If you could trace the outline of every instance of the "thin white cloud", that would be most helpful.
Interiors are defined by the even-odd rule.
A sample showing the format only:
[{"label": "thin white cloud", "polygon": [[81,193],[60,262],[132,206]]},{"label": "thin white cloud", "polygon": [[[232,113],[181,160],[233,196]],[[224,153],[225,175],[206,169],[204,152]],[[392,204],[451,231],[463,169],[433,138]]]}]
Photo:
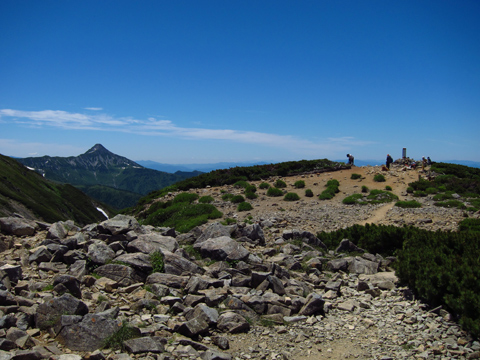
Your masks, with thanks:
[{"label": "thin white cloud", "polygon": [[243,131],[231,129],[211,129],[196,127],[191,128],[179,127],[169,120],[159,120],[151,116],[146,120],[140,120],[127,117],[116,118],[106,114],[98,114],[94,115],[68,112],[59,110],[26,111],[7,109],[0,109],[0,117],[4,122],[8,117],[18,124],[37,127],[48,126],[74,130],[113,131],[142,135],[167,137],[184,139],[228,141],[240,143],[252,144],[273,147],[289,148],[293,151],[329,152],[334,146],[336,151],[356,146],[366,145],[370,142],[357,140],[352,137],[330,138],[314,142],[310,140],[287,135],[283,135],[250,131]]},{"label": "thin white cloud", "polygon": [[100,107],[88,107],[83,109],[95,111],[100,111],[104,109]]},{"label": "thin white cloud", "polygon": [[66,144],[45,143],[37,142],[23,142],[13,139],[4,139],[0,138],[0,151],[3,155],[12,156],[23,157],[42,156],[46,155],[53,156],[75,156],[85,151],[84,148]]}]

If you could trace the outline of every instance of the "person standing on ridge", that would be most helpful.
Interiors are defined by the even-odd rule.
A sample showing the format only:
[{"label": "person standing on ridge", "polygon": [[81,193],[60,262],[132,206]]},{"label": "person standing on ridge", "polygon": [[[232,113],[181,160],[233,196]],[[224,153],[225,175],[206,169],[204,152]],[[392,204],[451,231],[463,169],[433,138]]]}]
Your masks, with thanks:
[{"label": "person standing on ridge", "polygon": [[348,154],[346,155],[348,159],[348,165],[354,166],[354,158],[352,154]]},{"label": "person standing on ridge", "polygon": [[391,154],[387,154],[386,162],[386,166],[389,170],[390,168],[390,164],[393,163],[393,158],[389,155]]}]

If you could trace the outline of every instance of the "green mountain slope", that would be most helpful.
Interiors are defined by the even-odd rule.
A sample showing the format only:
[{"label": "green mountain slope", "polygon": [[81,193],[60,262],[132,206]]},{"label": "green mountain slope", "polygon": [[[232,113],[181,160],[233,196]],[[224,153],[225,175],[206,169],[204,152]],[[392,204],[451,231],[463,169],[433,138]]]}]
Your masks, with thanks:
[{"label": "green mountain slope", "polygon": [[[124,157],[112,153],[100,144],[96,145],[83,154],[75,157],[52,157],[48,156],[23,158],[16,160],[41,174],[46,178],[57,182],[68,183],[74,186],[81,187],[94,198],[115,207],[126,205],[125,207],[134,205],[138,198],[151,192],[165,187],[192,176],[198,175],[198,172],[178,172],[174,174],[148,169]],[[123,190],[140,196],[125,195],[125,193],[112,191],[112,189]],[[110,189],[99,187],[98,185],[107,187]],[[90,189],[91,186],[97,187]]]},{"label": "green mountain slope", "polygon": [[16,212],[20,213],[29,218],[40,219],[47,222],[54,222],[62,220],[74,220],[78,225],[82,225],[105,220],[104,215],[96,207],[101,207],[104,211],[108,212],[105,206],[101,206],[79,190],[70,185],[56,184],[45,179],[35,172],[28,169],[17,161],[6,156],[0,155],[0,216],[8,216]]}]

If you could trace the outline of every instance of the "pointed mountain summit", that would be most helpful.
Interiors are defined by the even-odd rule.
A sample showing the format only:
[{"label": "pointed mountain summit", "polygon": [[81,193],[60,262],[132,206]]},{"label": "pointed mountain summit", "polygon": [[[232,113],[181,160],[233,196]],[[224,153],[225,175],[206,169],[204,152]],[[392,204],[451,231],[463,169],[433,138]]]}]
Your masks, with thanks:
[{"label": "pointed mountain summit", "polygon": [[[47,156],[16,159],[24,165],[34,169],[48,179],[62,183],[68,183],[77,187],[95,199],[102,201],[118,209],[134,205],[136,200],[152,191],[157,190],[197,174],[192,173],[172,174],[156,170],[148,169],[125,157],[114,154],[100,144],[96,144],[80,156],[62,157],[53,157]],[[97,186],[103,186],[111,188],[109,192]],[[124,191],[117,194],[111,193],[114,189]],[[125,201],[129,197],[135,200]],[[131,193],[126,195],[125,190]]]}]

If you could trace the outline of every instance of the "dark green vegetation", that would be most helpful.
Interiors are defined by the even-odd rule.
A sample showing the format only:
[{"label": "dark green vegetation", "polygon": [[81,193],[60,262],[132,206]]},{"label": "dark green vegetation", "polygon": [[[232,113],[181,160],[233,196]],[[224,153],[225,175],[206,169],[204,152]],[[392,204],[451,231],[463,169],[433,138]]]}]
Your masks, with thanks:
[{"label": "dark green vegetation", "polygon": [[356,173],[352,173],[351,175],[351,179],[353,180],[362,178],[361,177],[361,175]]},{"label": "dark green vegetation", "polygon": [[385,182],[386,180],[383,174],[376,174],[374,177],[374,181],[377,182]]},{"label": "dark green vegetation", "polygon": [[299,180],[294,183],[294,187],[298,189],[306,187],[305,186],[305,181],[301,180]]},{"label": "dark green vegetation", "polygon": [[370,191],[369,195],[365,197],[361,194],[353,194],[349,196],[342,200],[343,203],[348,205],[357,204],[363,205],[385,203],[393,201],[398,200],[398,197],[394,194],[388,191],[374,189]]},{"label": "dark green vegetation", "polygon": [[274,183],[274,187],[279,188],[286,188],[287,186],[287,185],[284,180],[279,179]]},{"label": "dark green vegetation", "polygon": [[252,205],[250,203],[246,202],[242,202],[238,205],[237,209],[239,212],[244,211],[248,211],[253,209]]},{"label": "dark green vegetation", "polygon": [[100,207],[106,212],[111,212],[106,205],[98,203],[73,186],[66,184],[57,184],[47,180],[35,172],[28,169],[14,159],[0,155],[0,216],[8,216],[15,212],[25,213],[48,222],[72,220],[79,226],[101,221],[107,219],[95,208]]},{"label": "dark green vegetation", "polygon": [[150,260],[152,267],[152,273],[163,273],[164,271],[164,258],[163,254],[159,251],[156,251],[150,254]]},{"label": "dark green vegetation", "polygon": [[287,193],[286,195],[285,193],[284,200],[287,201],[295,201],[300,200],[300,198],[298,194],[294,193]]},{"label": "dark green vegetation", "polygon": [[305,192],[305,196],[308,197],[313,197],[314,195],[312,190],[310,189],[306,189]]},{"label": "dark green vegetation", "polygon": [[396,273],[402,283],[409,286],[417,295],[433,307],[440,305],[444,306],[458,317],[461,325],[475,336],[480,336],[480,264],[478,260],[480,256],[480,219],[465,219],[459,225],[460,232],[433,232],[411,227],[380,226],[368,224],[364,226],[357,225],[330,233],[321,232],[316,235],[331,249],[335,249],[339,244],[341,240],[347,238],[358,246],[374,254],[378,253],[387,256],[393,255],[397,256]]},{"label": "dark green vegetation", "polygon": [[338,180],[332,179],[334,180],[329,180],[326,184],[326,189],[319,195],[319,199],[322,200],[328,200],[332,199],[335,195],[335,194],[339,192],[339,184]]},{"label": "dark green vegetation", "polygon": [[106,339],[105,339],[103,348],[110,348],[115,350],[120,349],[124,350],[124,344],[123,346],[124,341],[134,338],[140,337],[141,333],[139,329],[129,324],[128,322],[124,321],[119,327],[117,331]]},{"label": "dark green vegetation", "polygon": [[345,164],[337,162],[333,162],[327,159],[319,160],[307,160],[284,162],[275,164],[263,165],[259,165],[248,167],[236,167],[228,169],[215,170],[209,173],[203,174],[177,182],[172,188],[174,190],[186,191],[190,189],[200,188],[204,188],[208,186],[215,186],[230,185],[235,183],[240,180],[251,181],[257,181],[277,176],[286,176],[311,172],[323,172],[344,169],[348,168]]},{"label": "dark green vegetation", "polygon": [[411,201],[399,201],[395,203],[395,206],[403,208],[420,208],[422,205],[418,202],[414,200],[409,200]]},{"label": "dark green vegetation", "polygon": [[76,186],[82,187],[82,191],[99,201],[102,201],[118,209],[133,205],[144,195],[190,177],[200,174],[200,172],[178,172],[173,174],[145,168],[130,160],[112,153],[99,144],[97,144],[85,153],[75,157],[52,157],[48,156],[17,159],[23,164],[34,169],[48,179],[61,183],[66,183]]},{"label": "dark green vegetation", "polygon": [[283,191],[275,187],[270,187],[267,191],[267,196],[276,197],[281,196],[283,195]]},{"label": "dark green vegetation", "polygon": [[436,206],[447,207],[453,207],[470,211],[478,211],[480,208],[480,169],[460,165],[441,163],[434,163],[431,168],[434,172],[442,174],[437,176],[431,181],[423,179],[410,183],[407,192],[413,192],[414,196],[423,197],[435,194],[433,197]]},{"label": "dark green vegetation", "polygon": [[155,202],[145,210],[141,207],[136,208],[137,212],[133,213],[139,221],[146,225],[170,227],[174,228],[178,231],[183,233],[189,231],[196,226],[204,224],[210,219],[215,219],[220,218],[224,215],[212,205],[207,203],[200,203],[196,202],[199,197],[197,194],[183,193],[179,193],[173,200],[164,202],[159,201]]}]

